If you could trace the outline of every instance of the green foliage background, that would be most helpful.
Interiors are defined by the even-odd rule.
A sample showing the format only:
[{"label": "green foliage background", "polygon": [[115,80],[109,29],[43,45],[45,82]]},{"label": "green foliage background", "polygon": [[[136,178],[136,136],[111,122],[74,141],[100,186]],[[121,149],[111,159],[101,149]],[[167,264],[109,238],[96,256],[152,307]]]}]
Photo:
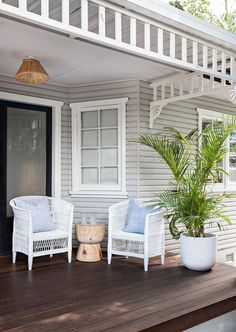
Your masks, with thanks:
[{"label": "green foliage background", "polygon": [[236,11],[230,11],[229,9],[228,0],[225,0],[225,7],[224,12],[222,15],[218,16],[210,9],[210,0],[174,0],[169,3],[177,8],[189,13],[197,17],[205,20],[231,32],[236,33]]}]

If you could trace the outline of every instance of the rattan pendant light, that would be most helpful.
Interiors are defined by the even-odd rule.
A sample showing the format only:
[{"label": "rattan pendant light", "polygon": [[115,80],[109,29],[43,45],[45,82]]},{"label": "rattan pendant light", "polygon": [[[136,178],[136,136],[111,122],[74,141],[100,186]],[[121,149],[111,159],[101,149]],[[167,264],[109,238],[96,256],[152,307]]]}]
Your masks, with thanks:
[{"label": "rattan pendant light", "polygon": [[31,56],[30,56],[26,58],[24,58],[22,63],[15,76],[16,80],[22,83],[35,84],[39,84],[47,82],[49,80],[49,76],[38,60]]}]

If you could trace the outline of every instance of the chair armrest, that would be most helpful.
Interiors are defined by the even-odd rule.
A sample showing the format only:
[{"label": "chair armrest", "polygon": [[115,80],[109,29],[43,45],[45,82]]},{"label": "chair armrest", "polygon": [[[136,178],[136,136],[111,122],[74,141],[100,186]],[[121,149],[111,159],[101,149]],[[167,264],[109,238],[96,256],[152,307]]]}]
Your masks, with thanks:
[{"label": "chair armrest", "polygon": [[12,207],[14,212],[14,221],[13,232],[15,232],[26,235],[29,235],[33,233],[31,211],[27,210],[17,207]]},{"label": "chair armrest", "polygon": [[159,235],[164,233],[164,210],[163,210],[148,214],[146,216],[145,224],[144,235],[148,237],[151,235],[159,234]]},{"label": "chair armrest", "polygon": [[122,230],[126,222],[128,211],[128,200],[125,200],[125,201],[112,205],[109,209],[109,213],[108,230],[108,234],[112,234],[110,233],[115,232]]},{"label": "chair armrest", "polygon": [[72,233],[73,215],[73,205],[67,202],[67,205],[62,207],[59,209],[58,207],[54,210],[51,211],[53,220],[56,224],[58,229],[68,232],[68,234]]}]

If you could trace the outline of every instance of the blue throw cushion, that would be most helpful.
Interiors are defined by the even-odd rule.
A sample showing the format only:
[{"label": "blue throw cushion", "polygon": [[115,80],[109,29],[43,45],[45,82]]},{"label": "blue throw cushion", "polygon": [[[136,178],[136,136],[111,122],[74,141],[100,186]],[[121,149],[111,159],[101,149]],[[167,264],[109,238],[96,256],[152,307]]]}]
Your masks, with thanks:
[{"label": "blue throw cushion", "polygon": [[140,205],[138,201],[134,199],[130,199],[129,203],[127,221],[125,227],[124,225],[123,231],[128,232],[144,234],[145,221],[146,217],[147,214],[155,212],[159,210],[159,208],[155,208],[155,209],[148,207],[147,207]]},{"label": "blue throw cushion", "polygon": [[51,215],[49,206],[47,198],[38,198],[33,201],[29,201],[20,199],[15,199],[15,203],[17,207],[27,210],[31,210],[33,232],[35,233],[40,232],[51,231],[56,229],[56,225],[53,221]]}]

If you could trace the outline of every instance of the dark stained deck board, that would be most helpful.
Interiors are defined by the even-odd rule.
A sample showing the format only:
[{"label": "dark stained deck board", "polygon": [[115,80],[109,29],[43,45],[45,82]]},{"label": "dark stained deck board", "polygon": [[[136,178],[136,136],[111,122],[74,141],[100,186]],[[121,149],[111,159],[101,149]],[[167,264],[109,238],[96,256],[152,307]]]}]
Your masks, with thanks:
[{"label": "dark stained deck board", "polygon": [[113,259],[111,267],[104,261],[97,263],[80,263],[75,261],[71,264],[66,264],[63,255],[57,255],[52,258],[46,257],[35,259],[32,272],[27,272],[26,258],[21,256],[14,267],[7,259],[0,259],[0,331],[61,331],[96,331],[138,331],[142,330],[151,331],[181,331],[196,324],[225,313],[236,308],[236,268],[224,265],[218,265],[210,272],[201,273],[188,270],[180,266],[178,257],[168,257],[165,265],[161,266],[157,259],[146,274],[143,270],[142,261],[120,258]]}]

